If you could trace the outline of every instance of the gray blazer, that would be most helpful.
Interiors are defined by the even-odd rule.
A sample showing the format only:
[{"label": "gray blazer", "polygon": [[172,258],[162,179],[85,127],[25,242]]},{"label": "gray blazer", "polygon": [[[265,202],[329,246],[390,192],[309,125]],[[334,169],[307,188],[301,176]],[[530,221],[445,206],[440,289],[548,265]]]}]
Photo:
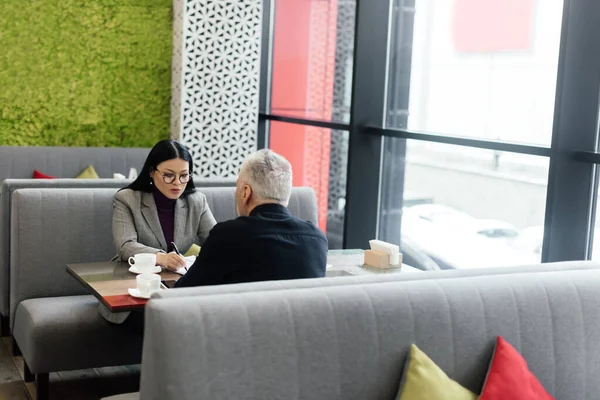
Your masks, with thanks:
[{"label": "gray blazer", "polygon": [[[125,189],[116,193],[113,205],[113,219],[112,224],[113,236],[117,253],[117,259],[127,261],[129,257],[139,253],[155,253],[167,250],[167,245],[158,216],[153,194],[129,189]],[[199,192],[195,192],[184,198],[178,199],[175,206],[174,227],[174,241],[181,252],[186,252],[193,243],[201,246],[216,222],[208,206],[205,195]]]}]

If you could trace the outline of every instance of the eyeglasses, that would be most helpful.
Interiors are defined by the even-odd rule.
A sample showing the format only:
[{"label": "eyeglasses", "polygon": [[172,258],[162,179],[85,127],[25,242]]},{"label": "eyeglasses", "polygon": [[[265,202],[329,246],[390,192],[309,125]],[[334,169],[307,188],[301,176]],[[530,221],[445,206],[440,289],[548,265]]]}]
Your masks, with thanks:
[{"label": "eyeglasses", "polygon": [[161,175],[163,179],[163,181],[167,184],[173,184],[178,176],[180,184],[187,184],[190,180],[190,174],[186,173],[178,175],[171,173],[164,173],[159,170],[157,170]]}]

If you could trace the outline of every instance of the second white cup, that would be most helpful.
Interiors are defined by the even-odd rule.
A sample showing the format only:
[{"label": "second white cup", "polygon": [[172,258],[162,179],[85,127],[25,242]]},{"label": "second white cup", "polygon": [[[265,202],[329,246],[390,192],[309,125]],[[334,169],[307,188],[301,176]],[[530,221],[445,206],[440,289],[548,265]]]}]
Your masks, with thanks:
[{"label": "second white cup", "polygon": [[160,285],[161,279],[160,275],[154,274],[141,274],[136,277],[137,287],[141,295],[150,295],[156,291],[160,290]]}]

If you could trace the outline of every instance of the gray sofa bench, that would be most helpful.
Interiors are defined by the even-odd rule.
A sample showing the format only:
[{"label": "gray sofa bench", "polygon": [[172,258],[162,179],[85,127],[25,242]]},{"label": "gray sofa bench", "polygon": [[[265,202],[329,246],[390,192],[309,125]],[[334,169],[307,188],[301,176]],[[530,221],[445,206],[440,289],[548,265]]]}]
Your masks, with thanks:
[{"label": "gray sofa bench", "polygon": [[[12,194],[10,261],[10,322],[14,338],[20,349],[30,372],[37,375],[42,385],[46,384],[49,372],[114,365],[139,363],[141,355],[141,338],[120,327],[109,324],[97,312],[97,302],[82,285],[66,273],[66,264],[108,260],[115,255],[111,229],[113,196],[118,189],[19,189]],[[210,207],[218,221],[235,218],[235,187],[199,189],[206,195]],[[317,222],[317,206],[314,191],[309,188],[294,188],[290,202],[291,212],[306,220]],[[45,395],[40,393],[38,399],[43,399]]]},{"label": "gray sofa bench", "polygon": [[501,335],[525,357],[530,369],[551,395],[560,400],[595,400],[600,392],[600,306],[600,272],[595,269],[439,279],[428,279],[302,289],[292,289],[153,300],[147,305],[140,393],[115,398],[151,400],[289,399],[324,400],[387,400],[395,398],[410,345],[415,343],[454,380],[479,395],[494,351],[495,336]]},{"label": "gray sofa bench", "polygon": [[89,147],[11,146],[0,146],[0,183],[6,179],[15,179],[32,178],[35,169],[58,178],[75,178],[87,165],[92,165],[98,174],[100,178],[112,178],[114,173],[127,174],[132,167],[140,171],[150,150],[146,148],[111,148]]},{"label": "gray sofa bench", "polygon": [[[515,267],[461,270],[447,270],[417,274],[398,274],[332,278],[328,279],[312,279],[281,281],[258,282],[229,285],[188,288],[158,292],[152,296],[152,300],[177,299],[185,298],[186,303],[190,304],[198,300],[190,299],[194,297],[216,295],[227,295],[301,289],[310,289],[356,285],[382,284],[396,282],[408,282],[416,280],[455,279],[492,275],[500,277],[512,274],[516,275],[577,271],[592,271],[600,276],[600,264],[587,261],[578,261],[576,262],[568,262],[541,264]],[[131,393],[111,397],[106,400],[139,400],[139,393]],[[143,362],[152,364],[153,357],[143,356]],[[154,327],[146,327],[147,332],[151,329],[164,330],[164,326]],[[199,327],[190,328],[196,331]],[[185,354],[177,356],[184,358]]]},{"label": "gray sofa bench", "polygon": [[0,193],[0,313],[2,320],[1,331],[3,336],[9,334],[8,324],[9,308],[9,294],[10,270],[9,266],[10,258],[10,226],[12,195],[16,190],[28,188],[54,188],[58,189],[77,188],[122,188],[129,184],[131,180],[101,179],[7,179],[2,182]]},{"label": "gray sofa bench", "polygon": [[[9,266],[10,254],[10,226],[12,195],[16,190],[28,188],[53,188],[57,189],[88,188],[121,188],[127,186],[132,180],[100,179],[7,179],[2,182],[0,193],[0,313],[0,333],[7,336],[10,332],[8,325],[10,286],[10,270]],[[195,182],[199,190],[207,187],[234,187],[234,182],[212,180]],[[224,211],[219,220],[223,220],[234,217],[230,209],[225,208],[228,212]]]},{"label": "gray sofa bench", "polygon": [[476,276],[497,275],[566,271],[575,270],[600,270],[600,263],[588,261],[573,261],[498,268],[490,268],[459,270],[450,270],[430,271],[416,274],[412,273],[377,274],[373,275],[351,276],[343,276],[325,279],[311,279],[253,282],[236,284],[183,288],[172,290],[160,291],[152,295],[152,299],[163,299],[231,293],[235,293],[321,287],[392,282],[400,280],[404,281],[428,279],[446,279]]},{"label": "gray sofa bench", "polygon": [[[11,229],[11,321],[14,337],[30,370],[43,382],[49,372],[112,365],[139,363],[141,351],[141,339],[105,321],[96,312],[97,301],[77,282],[64,271],[66,263],[105,260],[115,255],[110,226],[112,214],[112,199],[117,189],[21,189],[13,193]],[[210,206],[218,221],[235,217],[234,188],[203,188]],[[294,188],[290,209],[302,218],[315,222],[317,218],[316,198],[312,189]],[[548,265],[553,268],[595,268],[593,263],[574,263],[566,265]],[[307,284],[309,280],[297,280],[286,285]],[[343,283],[347,278],[331,278],[330,282]],[[398,274],[397,279],[413,276]],[[429,273],[417,274],[425,279]],[[233,291],[238,285],[228,285]],[[225,286],[211,290],[224,290]],[[315,279],[314,283],[327,281]],[[494,269],[500,274],[503,269]],[[43,391],[38,398],[43,400]],[[360,283],[357,279],[352,284]]]}]

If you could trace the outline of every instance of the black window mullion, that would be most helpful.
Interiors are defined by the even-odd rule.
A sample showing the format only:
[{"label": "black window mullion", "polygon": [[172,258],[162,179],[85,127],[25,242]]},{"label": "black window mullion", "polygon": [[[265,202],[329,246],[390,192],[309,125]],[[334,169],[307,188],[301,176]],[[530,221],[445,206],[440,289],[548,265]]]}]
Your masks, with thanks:
[{"label": "black window mullion", "polygon": [[378,232],[380,183],[382,170],[382,149],[383,137],[364,134],[363,126],[382,126],[386,109],[387,74],[391,13],[392,2],[388,0],[357,0],[353,80],[348,159],[348,172],[346,192],[346,204],[344,242],[344,248],[368,248],[370,239],[377,238]]},{"label": "black window mullion", "polygon": [[579,161],[573,156],[575,151],[592,152],[596,151],[598,115],[598,105],[600,82],[600,54],[597,50],[600,33],[600,26],[597,22],[600,15],[600,2],[576,0],[565,0],[564,6],[552,142],[547,198],[544,239],[542,254],[542,262],[577,260],[589,258],[589,240],[591,236],[593,198],[597,195],[594,183],[594,165]]}]

